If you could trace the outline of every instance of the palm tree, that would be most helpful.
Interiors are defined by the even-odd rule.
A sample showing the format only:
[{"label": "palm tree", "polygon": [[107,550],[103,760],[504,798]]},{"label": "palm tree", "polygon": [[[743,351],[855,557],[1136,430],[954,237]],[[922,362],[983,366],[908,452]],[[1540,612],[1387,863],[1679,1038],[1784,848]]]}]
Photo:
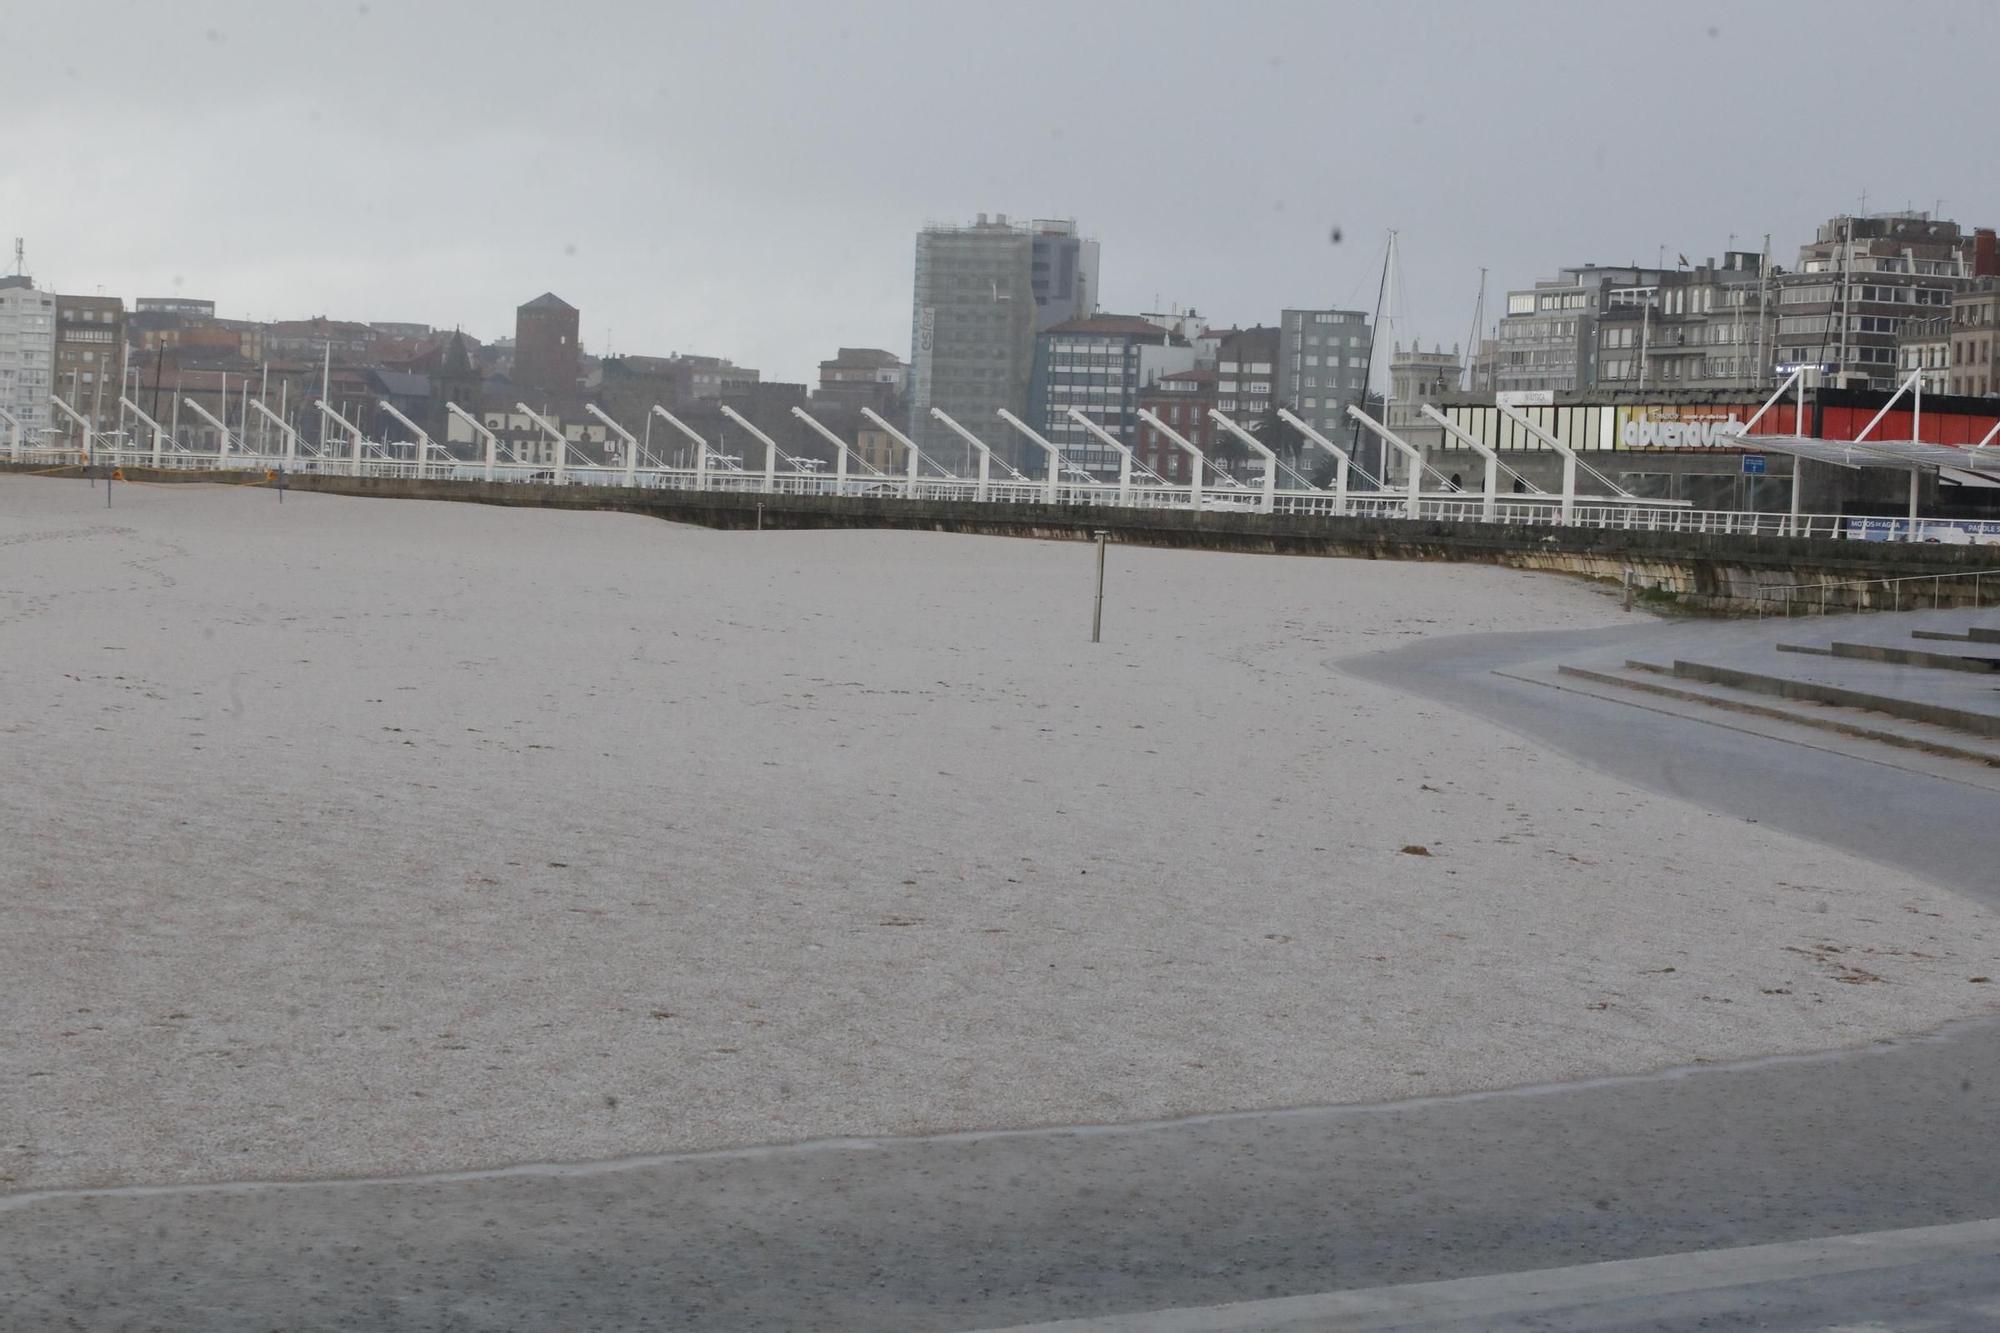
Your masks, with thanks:
[{"label": "palm tree", "polygon": [[1286,466],[1298,471],[1305,443],[1303,435],[1296,428],[1279,416],[1277,407],[1273,406],[1265,411],[1250,428],[1250,432]]},{"label": "palm tree", "polygon": [[1238,475],[1249,454],[1247,447],[1231,432],[1224,430],[1215,430],[1204,450],[1211,464],[1233,476]]}]

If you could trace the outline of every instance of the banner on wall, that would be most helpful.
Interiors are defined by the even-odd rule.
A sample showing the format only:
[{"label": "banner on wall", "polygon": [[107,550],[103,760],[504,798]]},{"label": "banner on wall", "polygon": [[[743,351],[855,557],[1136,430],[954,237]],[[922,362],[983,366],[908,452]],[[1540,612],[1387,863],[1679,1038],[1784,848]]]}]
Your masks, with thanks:
[{"label": "banner on wall", "polygon": [[1850,539],[1878,541],[1916,541],[1930,543],[1962,545],[2000,545],[2000,522],[1968,520],[1952,520],[1873,517],[1851,517],[1843,520],[1843,535]]},{"label": "banner on wall", "polygon": [[1744,432],[1742,419],[1733,406],[1652,406],[1618,407],[1617,446],[1623,448],[1708,448],[1740,446]]}]

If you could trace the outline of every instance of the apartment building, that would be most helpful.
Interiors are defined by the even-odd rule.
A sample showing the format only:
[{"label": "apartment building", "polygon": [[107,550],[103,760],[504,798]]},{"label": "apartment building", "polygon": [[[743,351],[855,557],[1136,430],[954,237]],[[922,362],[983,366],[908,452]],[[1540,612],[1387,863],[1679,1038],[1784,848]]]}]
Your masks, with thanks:
[{"label": "apartment building", "polygon": [[[18,425],[25,443],[34,443],[49,426],[52,409],[48,399],[52,389],[56,323],[55,296],[37,290],[27,276],[0,276],[0,411],[5,411]],[[0,420],[0,440],[11,444],[9,424]]]},{"label": "apartment building", "polygon": [[1074,408],[1130,449],[1137,444],[1140,423],[1137,417],[1141,392],[1167,374],[1194,369],[1195,351],[1189,340],[1140,315],[1099,314],[1054,325],[1038,336],[1028,421],[1075,465],[1096,476],[1116,476],[1121,465],[1117,451],[1076,421],[1070,412]]},{"label": "apartment building", "polygon": [[1367,388],[1371,342],[1370,319],[1366,312],[1354,310],[1289,308],[1281,311],[1275,378],[1277,401],[1324,435],[1345,428],[1347,405],[1361,403]]},{"label": "apartment building", "polygon": [[[92,432],[100,433],[118,430],[121,417],[118,400],[124,386],[126,366],[126,314],[123,301],[118,297],[55,295],[55,336],[53,352],[52,391],[90,421]],[[75,425],[72,419],[53,422],[59,433]]]},{"label": "apartment building", "polygon": [[1279,402],[1276,385],[1282,330],[1271,325],[1224,331],[1217,338],[1215,355],[1217,410],[1247,425],[1260,419]]},{"label": "apartment building", "polygon": [[1597,327],[1599,312],[1609,304],[1605,289],[1614,286],[1634,294],[1658,287],[1666,271],[1659,268],[1584,266],[1561,268],[1555,278],[1538,281],[1532,288],[1510,292],[1497,331],[1498,350],[1493,366],[1493,388],[1502,393],[1575,391],[1595,384],[1598,343]]},{"label": "apartment building", "polygon": [[[1197,368],[1165,374],[1139,392],[1139,407],[1152,413],[1171,430],[1207,455],[1212,454],[1218,429],[1208,413],[1217,406],[1217,372],[1211,368]],[[1134,447],[1136,461],[1170,483],[1187,484],[1192,477],[1193,461],[1187,452],[1152,425],[1141,422]]]},{"label": "apartment building", "polygon": [[1597,319],[1594,387],[1613,389],[1654,388],[1689,389],[1752,388],[1767,381],[1773,351],[1767,282],[1760,253],[1729,250],[1719,265],[1712,257],[1688,270],[1660,271],[1651,283],[1606,282],[1601,288]]},{"label": "apartment building", "polygon": [[973,466],[972,449],[930,415],[937,407],[974,432],[1016,467],[1039,462],[1026,456],[1031,447],[995,418],[1000,409],[1027,415],[1038,332],[1096,312],[1099,243],[1081,236],[1074,221],[1010,222],[1006,214],[981,214],[969,226],[929,225],[916,238],[912,307],[912,353],[908,370],[909,431],[922,451],[963,471]]},{"label": "apartment building", "polygon": [[1952,351],[1951,368],[1945,392],[1971,396],[2000,395],[2000,279],[1981,277],[1954,298],[1949,330]]},{"label": "apartment building", "polygon": [[1898,377],[1900,337],[1904,321],[1949,314],[1956,296],[1980,277],[1996,273],[1994,234],[1989,228],[1967,235],[1956,222],[1933,218],[1925,211],[1836,217],[1821,225],[1814,240],[1800,247],[1797,270],[1772,276],[1776,292],[1776,372],[1782,375],[1802,366],[1829,384],[1881,389],[1891,387]]}]

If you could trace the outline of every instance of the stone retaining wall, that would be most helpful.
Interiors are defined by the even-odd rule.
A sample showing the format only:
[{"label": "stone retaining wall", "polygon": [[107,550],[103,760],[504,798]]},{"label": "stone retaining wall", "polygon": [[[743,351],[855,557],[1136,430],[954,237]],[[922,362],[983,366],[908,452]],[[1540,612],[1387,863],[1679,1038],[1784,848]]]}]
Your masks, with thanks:
[{"label": "stone retaining wall", "polygon": [[[1620,582],[1628,569],[1645,600],[1709,612],[1738,612],[1766,609],[1784,605],[1769,591],[1790,585],[1917,577],[1927,581],[1894,589],[1828,589],[1828,609],[2000,603],[2000,577],[1972,580],[1970,571],[2000,567],[2000,550],[1967,546],[1528,526],[1466,522],[1054,505],[666,490],[643,488],[292,474],[286,483],[296,490],[362,496],[636,513],[720,529],[882,528],[1084,541],[1101,528],[1119,543],[1224,551],[1405,560],[1477,561]],[[127,470],[133,480],[255,483],[257,475]],[[1819,607],[1819,594],[1793,594],[1794,605]]]}]

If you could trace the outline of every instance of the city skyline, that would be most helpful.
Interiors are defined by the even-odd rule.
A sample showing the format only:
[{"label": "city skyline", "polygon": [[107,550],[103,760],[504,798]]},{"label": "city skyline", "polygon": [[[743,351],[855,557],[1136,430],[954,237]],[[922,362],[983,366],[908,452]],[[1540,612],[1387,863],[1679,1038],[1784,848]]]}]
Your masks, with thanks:
[{"label": "city skyline", "polygon": [[[237,316],[413,320],[498,336],[524,292],[555,290],[581,309],[591,352],[720,351],[797,381],[834,345],[906,348],[912,240],[922,225],[990,212],[1077,219],[1104,247],[1100,309],[1194,305],[1222,324],[1268,321],[1285,307],[1372,308],[1386,231],[1401,233],[1396,332],[1446,344],[1466,339],[1481,267],[1491,294],[1582,259],[1622,264],[1760,246],[1784,255],[1832,211],[1934,206],[1969,223],[2000,216],[2000,188],[1970,171],[1949,136],[1914,135],[1893,111],[1843,121],[1839,153],[1799,189],[1800,144],[1783,108],[1824,104],[1826,70],[1846,67],[1858,5],[1629,9],[1658,35],[1637,53],[1606,7],[1369,9],[1263,4],[1193,44],[1181,38],[1201,8],[1020,6],[969,52],[951,15],[904,5],[850,5],[757,16],[574,9],[555,27],[526,6],[318,7],[214,1],[171,7],[30,3],[15,12],[20,113],[0,173],[0,215],[44,284],[64,291],[207,296]],[[1977,79],[2000,20],[1986,7],[1945,4],[1926,13],[1939,42],[1875,51],[1871,82],[1916,88]],[[1039,40],[1058,15],[1067,40]]]}]

